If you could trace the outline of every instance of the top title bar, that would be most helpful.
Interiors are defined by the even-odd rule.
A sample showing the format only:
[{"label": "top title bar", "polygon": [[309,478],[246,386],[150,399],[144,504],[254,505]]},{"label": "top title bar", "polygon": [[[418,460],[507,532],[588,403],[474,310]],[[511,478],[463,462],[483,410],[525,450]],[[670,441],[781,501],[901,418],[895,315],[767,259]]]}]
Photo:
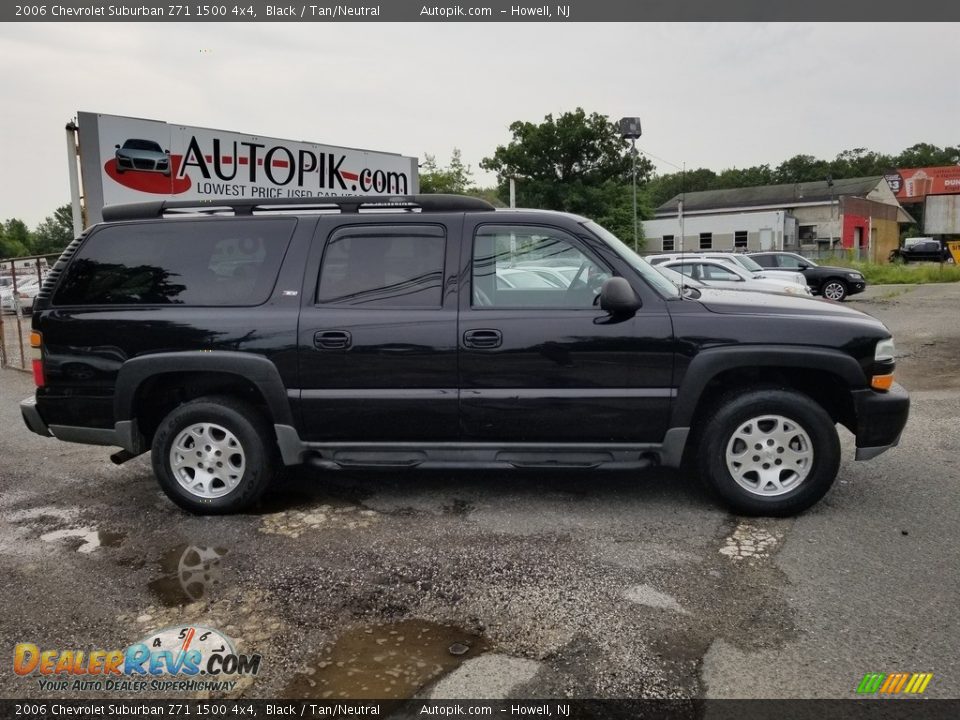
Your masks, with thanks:
[{"label": "top title bar", "polygon": [[291,3],[287,4],[250,0],[217,4],[174,4],[152,0],[126,0],[107,2],[88,0],[33,1],[22,3],[3,3],[0,7],[0,22],[108,22],[112,21],[179,22],[510,22],[767,21],[826,21],[869,22],[960,21],[960,3],[940,0],[803,0],[588,0],[569,0],[561,4],[534,4],[537,0],[481,0],[468,4],[431,4],[422,0],[369,0],[339,4]]}]

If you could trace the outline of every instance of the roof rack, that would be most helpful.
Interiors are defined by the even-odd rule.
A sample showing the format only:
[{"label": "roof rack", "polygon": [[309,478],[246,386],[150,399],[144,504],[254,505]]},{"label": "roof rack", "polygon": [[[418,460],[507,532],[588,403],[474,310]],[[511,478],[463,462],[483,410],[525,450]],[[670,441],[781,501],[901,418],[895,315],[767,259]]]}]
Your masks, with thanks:
[{"label": "roof rack", "polygon": [[364,211],[452,212],[465,211],[492,211],[496,208],[485,200],[475,197],[447,194],[422,194],[399,196],[357,196],[297,198],[181,200],[156,201],[105,206],[101,212],[104,222],[114,222],[127,220],[160,218],[171,215],[252,215],[257,213],[298,212],[338,212],[344,214],[354,214]]}]

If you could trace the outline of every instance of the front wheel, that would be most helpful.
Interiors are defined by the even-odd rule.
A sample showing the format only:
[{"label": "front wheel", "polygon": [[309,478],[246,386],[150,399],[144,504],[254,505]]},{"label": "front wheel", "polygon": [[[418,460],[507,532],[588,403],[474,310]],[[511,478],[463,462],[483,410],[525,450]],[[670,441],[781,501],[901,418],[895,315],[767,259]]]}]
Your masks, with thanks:
[{"label": "front wheel", "polygon": [[733,511],[745,515],[789,516],[809,508],[827,493],[836,478],[840,459],[840,446],[835,424],[823,408],[806,395],[790,390],[757,389],[726,396],[705,420],[698,456],[700,474]]},{"label": "front wheel", "polygon": [[831,279],[824,283],[821,291],[823,296],[828,299],[836,301],[843,301],[846,297],[848,293],[846,283],[838,279]]},{"label": "front wheel", "polygon": [[277,448],[272,442],[273,430],[252,407],[232,397],[201,397],[179,406],[165,417],[155,433],[152,445],[152,462],[155,475],[161,487],[170,499],[182,508],[196,514],[228,514],[246,509],[257,501],[278,471]]}]

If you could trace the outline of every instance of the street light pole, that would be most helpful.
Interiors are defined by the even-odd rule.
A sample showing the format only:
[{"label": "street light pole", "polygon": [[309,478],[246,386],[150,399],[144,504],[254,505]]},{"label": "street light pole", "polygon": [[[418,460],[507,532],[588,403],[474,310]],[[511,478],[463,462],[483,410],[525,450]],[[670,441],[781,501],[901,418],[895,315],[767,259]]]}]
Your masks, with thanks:
[{"label": "street light pole", "polygon": [[637,151],[635,142],[642,134],[640,117],[624,117],[619,122],[619,127],[621,138],[631,140],[632,170],[633,212],[633,219],[634,235],[633,244],[634,250],[639,250],[639,224],[637,212],[637,181],[636,177],[637,163]]},{"label": "street light pole", "polygon": [[633,202],[633,222],[634,230],[633,247],[635,251],[639,250],[638,237],[637,197],[637,181],[636,177],[637,161],[637,152],[635,144],[635,138],[631,138],[632,150],[631,148],[632,160],[632,180]]}]

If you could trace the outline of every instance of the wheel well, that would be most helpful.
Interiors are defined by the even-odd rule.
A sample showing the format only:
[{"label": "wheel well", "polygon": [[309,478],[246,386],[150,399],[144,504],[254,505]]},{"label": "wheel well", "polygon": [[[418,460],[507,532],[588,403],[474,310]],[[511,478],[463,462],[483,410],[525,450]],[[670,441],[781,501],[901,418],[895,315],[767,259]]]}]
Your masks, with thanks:
[{"label": "wheel well", "polygon": [[167,372],[150,377],[140,384],[135,393],[133,407],[139,431],[143,436],[148,448],[160,423],[169,412],[181,404],[200,397],[212,395],[226,395],[240,399],[257,409],[269,419],[270,413],[264,396],[254,383],[244,377],[230,373],[208,371]]},{"label": "wheel well", "polygon": [[847,385],[842,378],[828,371],[803,368],[753,367],[732,369],[720,372],[708,382],[696,406],[693,417],[694,428],[704,420],[722,397],[737,389],[748,390],[755,387],[773,387],[790,389],[807,395],[825,410],[833,420],[855,431],[856,415],[852,396]]}]

